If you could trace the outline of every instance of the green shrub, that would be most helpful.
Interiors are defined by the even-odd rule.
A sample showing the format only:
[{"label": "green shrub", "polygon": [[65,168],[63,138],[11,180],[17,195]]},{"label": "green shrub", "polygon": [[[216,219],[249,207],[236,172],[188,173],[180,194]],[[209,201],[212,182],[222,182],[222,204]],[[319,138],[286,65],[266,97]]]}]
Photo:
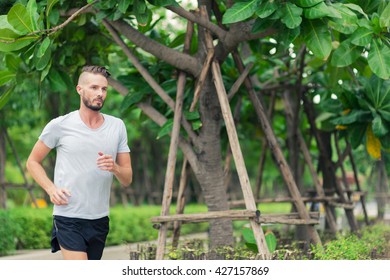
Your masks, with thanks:
[{"label": "green shrub", "polygon": [[[113,245],[122,244],[128,242],[148,241],[157,239],[158,235],[158,230],[154,229],[150,219],[153,217],[160,215],[161,207],[157,206],[126,207],[125,207],[117,206],[110,209],[110,232],[107,238],[107,245]],[[200,223],[196,224],[184,224],[181,228],[181,234],[187,234],[206,231],[208,227],[208,223]],[[187,205],[185,213],[194,213],[205,212],[206,210],[204,206],[194,205]],[[171,213],[174,213],[174,206],[172,206]],[[171,234],[170,230],[169,234]]]},{"label": "green shrub", "polygon": [[[50,248],[50,244],[52,225],[52,207],[41,209],[26,207],[21,208],[15,208],[0,212],[0,255],[8,254],[16,249],[39,249]],[[122,244],[129,242],[147,241],[157,239],[158,234],[158,230],[154,229],[150,219],[155,216],[160,216],[161,206],[148,206],[132,207],[126,207],[120,206],[112,207],[110,211],[110,231],[107,240],[107,246]],[[181,234],[185,234],[206,231],[209,225],[206,222],[201,224],[186,224],[182,226]],[[200,205],[188,205],[186,208],[186,213],[195,212],[205,212],[207,207]],[[175,207],[173,204],[171,213],[175,212]]]},{"label": "green shrub", "polygon": [[10,210],[12,222],[16,225],[15,237],[17,249],[40,249],[47,248],[50,244],[51,235],[52,215],[51,217],[52,210],[50,209],[21,208],[18,208]]},{"label": "green shrub", "polygon": [[390,231],[390,227],[382,224],[377,224],[372,226],[363,228],[359,235],[354,234],[344,235],[338,235],[336,239],[328,242],[322,247],[313,247],[314,259],[321,260],[367,260],[372,259],[375,253],[375,256],[384,254],[387,248],[387,239],[389,239]]},{"label": "green shrub", "polygon": [[13,222],[11,219],[8,211],[0,210],[0,256],[5,255],[12,251],[16,249],[15,242],[14,243],[15,227]]}]

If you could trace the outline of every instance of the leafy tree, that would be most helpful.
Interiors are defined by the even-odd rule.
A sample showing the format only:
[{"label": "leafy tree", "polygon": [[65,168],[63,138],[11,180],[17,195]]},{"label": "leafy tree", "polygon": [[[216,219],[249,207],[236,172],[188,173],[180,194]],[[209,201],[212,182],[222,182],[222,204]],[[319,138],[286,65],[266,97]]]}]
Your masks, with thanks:
[{"label": "leafy tree", "polygon": [[[181,138],[179,144],[201,186],[209,211],[229,209],[222,166],[224,150],[221,146],[224,138],[222,116],[211,72],[206,74],[195,113],[189,110],[193,100],[193,91],[202,71],[203,64],[208,54],[205,29],[211,32],[215,43],[214,59],[220,62],[226,87],[230,88],[240,74],[236,66],[238,54],[245,58],[245,62],[256,62],[250,74],[257,79],[260,89],[266,83],[285,86],[290,97],[295,95],[300,99],[301,94],[322,95],[338,94],[337,87],[340,80],[355,80],[357,76],[364,78],[375,75],[382,79],[388,79],[390,74],[389,38],[388,38],[390,3],[378,0],[360,1],[335,1],[313,0],[277,1],[271,0],[228,1],[198,0],[198,6],[206,6],[210,17],[205,19],[196,11],[189,11],[173,0],[138,0],[78,1],[50,0],[45,1],[21,0],[1,7],[3,12],[0,18],[0,51],[4,53],[4,63],[0,77],[0,109],[4,106],[13,94],[17,94],[20,81],[34,81],[40,88],[49,89],[53,93],[69,94],[74,76],[69,78],[69,73],[76,73],[83,64],[100,64],[109,65],[114,78],[109,83],[125,97],[121,108],[123,112],[137,107],[162,128],[160,137],[168,133],[172,125],[174,101],[178,71],[187,73]],[[232,225],[224,221],[214,221],[211,226],[211,247],[232,243]],[[185,36],[183,19],[196,23],[194,39],[188,52],[182,52]],[[172,11],[176,16],[177,23],[171,25],[162,11]],[[239,98],[233,98],[231,106],[239,106],[241,97],[245,105],[247,99],[243,90]],[[382,128],[373,132],[381,135],[385,133]]]}]

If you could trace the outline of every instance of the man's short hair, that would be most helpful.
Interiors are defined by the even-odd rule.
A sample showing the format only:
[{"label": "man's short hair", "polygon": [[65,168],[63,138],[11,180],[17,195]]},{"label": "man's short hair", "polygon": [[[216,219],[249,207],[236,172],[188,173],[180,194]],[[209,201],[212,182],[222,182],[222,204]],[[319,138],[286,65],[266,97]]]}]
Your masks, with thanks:
[{"label": "man's short hair", "polygon": [[103,66],[99,66],[87,65],[81,69],[81,73],[79,74],[86,72],[96,74],[100,74],[107,78],[111,75],[109,71]]}]

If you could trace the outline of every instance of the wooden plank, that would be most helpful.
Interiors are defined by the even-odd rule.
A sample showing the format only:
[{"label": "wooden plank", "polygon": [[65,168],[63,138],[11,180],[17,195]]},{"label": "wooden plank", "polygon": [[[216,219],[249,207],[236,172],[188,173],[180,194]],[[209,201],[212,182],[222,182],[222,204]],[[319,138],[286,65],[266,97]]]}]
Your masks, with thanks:
[{"label": "wooden plank", "polygon": [[[280,197],[278,198],[270,198],[256,199],[255,202],[258,203],[285,203],[283,202],[289,203],[293,203],[294,200],[290,197]],[[337,197],[324,196],[326,197],[302,197],[302,201],[305,202],[322,202],[337,201]],[[236,201],[232,201],[228,204],[232,207],[239,207],[245,205],[245,201],[243,200],[234,200]]]},{"label": "wooden plank", "polygon": [[353,203],[341,203],[333,202],[329,202],[329,205],[336,207],[342,208],[346,209],[351,210],[355,208],[355,204]]},{"label": "wooden plank", "polygon": [[163,223],[180,221],[184,223],[194,223],[207,222],[211,220],[218,219],[245,220],[251,218],[260,224],[265,223],[297,224],[319,224],[319,212],[309,212],[310,218],[307,222],[305,220],[300,218],[299,213],[273,214],[261,214],[257,211],[243,210],[228,210],[226,211],[212,211],[204,213],[181,214],[177,214],[164,216],[159,216],[151,218],[151,223]]}]

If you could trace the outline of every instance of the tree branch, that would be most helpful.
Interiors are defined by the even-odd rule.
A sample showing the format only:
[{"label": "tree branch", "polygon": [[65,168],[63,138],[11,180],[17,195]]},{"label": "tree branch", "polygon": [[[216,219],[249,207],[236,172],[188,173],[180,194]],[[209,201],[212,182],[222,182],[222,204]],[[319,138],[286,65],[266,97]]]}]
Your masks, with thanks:
[{"label": "tree branch", "polygon": [[201,65],[196,58],[163,45],[149,38],[122,20],[116,21],[109,21],[110,25],[114,27],[118,32],[122,34],[128,39],[136,45],[147,52],[151,53],[156,57],[168,63],[178,69],[191,74],[196,77],[200,73],[201,69]]},{"label": "tree branch", "polygon": [[203,27],[207,29],[214,34],[221,40],[223,40],[227,33],[225,30],[214,24],[205,18],[201,17],[198,13],[196,14],[190,12],[179,6],[167,6],[166,8],[170,10],[180,16],[188,20],[198,24]]}]

